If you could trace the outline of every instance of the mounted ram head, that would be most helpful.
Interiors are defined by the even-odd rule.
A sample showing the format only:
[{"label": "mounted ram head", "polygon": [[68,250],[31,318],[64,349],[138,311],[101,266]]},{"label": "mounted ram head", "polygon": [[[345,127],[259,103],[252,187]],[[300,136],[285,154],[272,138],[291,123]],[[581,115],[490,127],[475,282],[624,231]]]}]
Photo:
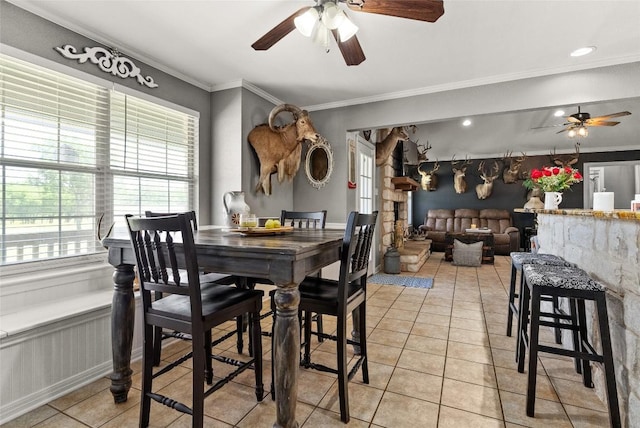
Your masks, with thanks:
[{"label": "mounted ram head", "polygon": [[[263,191],[267,195],[271,195],[271,174],[278,172],[278,179],[280,183],[286,178],[291,181],[296,174],[300,165],[302,147],[301,143],[304,139],[315,143],[320,136],[315,129],[307,111],[290,104],[282,104],[273,108],[269,115],[268,124],[262,124],[255,127],[248,135],[248,141],[254,149],[260,161],[260,177],[255,192]],[[273,123],[277,115],[285,111],[291,112],[295,121],[277,128]]]}]

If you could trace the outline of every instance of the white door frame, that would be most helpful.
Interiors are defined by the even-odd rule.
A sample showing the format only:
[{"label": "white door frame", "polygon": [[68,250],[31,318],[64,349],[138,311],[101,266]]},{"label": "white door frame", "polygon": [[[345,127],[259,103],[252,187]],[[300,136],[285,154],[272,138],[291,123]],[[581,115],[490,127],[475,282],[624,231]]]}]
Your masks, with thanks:
[{"label": "white door frame", "polygon": [[[356,171],[355,175],[356,179],[355,206],[357,211],[366,213],[370,213],[378,208],[378,184],[376,178],[375,153],[375,145],[365,139],[356,132],[348,134],[347,140],[356,141],[355,159]],[[369,264],[369,274],[374,274],[379,265],[380,257],[378,246],[380,231],[381,218],[379,218],[372,244],[372,258]],[[364,199],[367,199],[366,203],[362,204]],[[363,205],[368,208],[362,209]]]}]

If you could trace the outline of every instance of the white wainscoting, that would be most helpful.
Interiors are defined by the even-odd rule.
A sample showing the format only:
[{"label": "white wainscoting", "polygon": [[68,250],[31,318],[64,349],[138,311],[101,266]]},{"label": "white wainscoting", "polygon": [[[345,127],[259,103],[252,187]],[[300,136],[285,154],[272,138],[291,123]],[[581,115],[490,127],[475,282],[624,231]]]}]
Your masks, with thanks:
[{"label": "white wainscoting", "polygon": [[[68,272],[69,266],[42,272],[5,276],[1,285],[2,309],[0,316],[0,384],[0,425],[112,372],[111,335],[112,267],[103,262],[80,268],[74,267],[72,272]],[[140,322],[137,315],[132,359],[140,358],[141,353],[141,341],[138,336]],[[136,313],[140,314],[140,299],[136,299]],[[34,285],[36,277],[41,290],[35,289]]]}]

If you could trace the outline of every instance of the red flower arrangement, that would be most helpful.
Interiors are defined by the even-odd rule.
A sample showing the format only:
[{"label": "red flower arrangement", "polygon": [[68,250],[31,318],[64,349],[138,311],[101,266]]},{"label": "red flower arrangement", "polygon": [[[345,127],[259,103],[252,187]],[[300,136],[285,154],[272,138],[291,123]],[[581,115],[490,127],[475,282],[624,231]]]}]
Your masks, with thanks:
[{"label": "red flower arrangement", "polygon": [[545,167],[531,170],[529,178],[522,183],[527,189],[539,188],[544,192],[561,192],[570,188],[571,185],[583,181],[583,178],[579,171],[570,167]]}]

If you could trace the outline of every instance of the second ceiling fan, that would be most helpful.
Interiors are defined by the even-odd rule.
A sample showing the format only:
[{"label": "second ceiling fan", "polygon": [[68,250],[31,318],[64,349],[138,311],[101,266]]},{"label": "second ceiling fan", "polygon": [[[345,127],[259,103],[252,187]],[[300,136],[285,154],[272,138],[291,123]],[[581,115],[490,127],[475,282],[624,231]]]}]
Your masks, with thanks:
[{"label": "second ceiling fan", "polygon": [[329,32],[333,35],[347,65],[357,65],[363,62],[366,58],[359,42],[355,34],[357,28],[348,18],[338,5],[340,3],[345,3],[351,10],[391,16],[428,22],[434,22],[444,14],[443,0],[316,0],[316,5],[301,8],[286,18],[254,43],[251,46],[256,50],[267,50],[297,27],[304,35],[322,39],[321,43],[328,44]]}]

